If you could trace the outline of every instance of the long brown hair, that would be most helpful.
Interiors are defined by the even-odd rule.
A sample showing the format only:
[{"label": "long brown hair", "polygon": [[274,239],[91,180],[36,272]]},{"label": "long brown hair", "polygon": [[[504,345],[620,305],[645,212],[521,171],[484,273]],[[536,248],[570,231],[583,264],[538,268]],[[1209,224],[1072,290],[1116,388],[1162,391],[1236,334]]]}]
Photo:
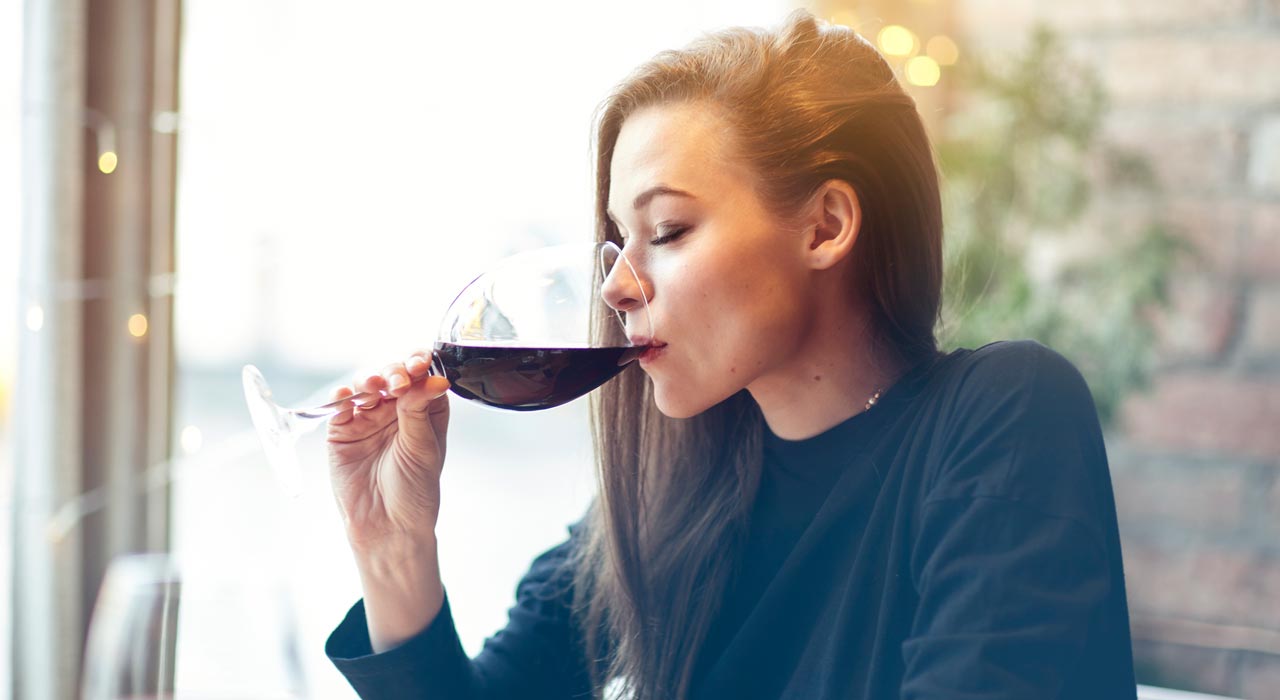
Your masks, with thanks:
[{"label": "long brown hair", "polygon": [[[872,348],[909,367],[938,355],[933,329],[938,318],[942,270],[940,195],[932,150],[912,98],[905,93],[883,56],[852,30],[819,22],[804,11],[796,11],[778,31],[732,29],[709,35],[681,50],[662,52],[627,78],[601,106],[597,116],[596,209],[598,240],[620,240],[606,213],[612,154],[624,120],[643,107],[680,102],[704,103],[726,119],[735,151],[756,172],[761,199],[777,217],[792,215],[828,179],[844,180],[858,193],[863,220],[851,269],[855,291],[870,311]],[[592,430],[599,473],[599,495],[587,517],[584,540],[575,560],[576,611],[598,696],[609,681],[621,682],[624,697],[647,700],[687,697],[696,659],[735,567],[760,477],[763,422],[758,406],[745,390],[695,417],[676,421],[657,411],[647,377],[633,365],[592,397]]]}]

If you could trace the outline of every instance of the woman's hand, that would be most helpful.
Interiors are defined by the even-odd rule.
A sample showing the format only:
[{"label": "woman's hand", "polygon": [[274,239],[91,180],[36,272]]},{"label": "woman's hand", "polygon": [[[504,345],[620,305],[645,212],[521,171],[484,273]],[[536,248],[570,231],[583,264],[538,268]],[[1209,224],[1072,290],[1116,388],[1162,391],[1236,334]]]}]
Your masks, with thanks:
[{"label": "woman's hand", "polygon": [[349,540],[358,557],[434,545],[434,532],[440,504],[440,477],[445,456],[449,406],[445,392],[449,385],[443,377],[428,377],[429,354],[419,350],[405,362],[388,365],[380,374],[371,375],[351,386],[340,387],[332,394],[335,401],[363,391],[385,391],[388,397],[363,405],[353,405],[330,419],[327,439],[331,484],[344,520]]}]

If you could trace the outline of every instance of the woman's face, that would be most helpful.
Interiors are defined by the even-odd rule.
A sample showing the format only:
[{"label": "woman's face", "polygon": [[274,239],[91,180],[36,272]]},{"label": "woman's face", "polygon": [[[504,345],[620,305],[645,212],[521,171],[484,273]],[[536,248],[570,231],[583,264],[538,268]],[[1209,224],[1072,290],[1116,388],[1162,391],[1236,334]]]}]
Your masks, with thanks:
[{"label": "woman's face", "polygon": [[[692,417],[767,376],[782,371],[808,334],[813,289],[803,254],[806,244],[800,232],[771,216],[753,187],[753,174],[735,157],[725,122],[704,105],[680,104],[647,108],[630,116],[624,123],[616,143],[610,170],[609,214],[624,242],[624,251],[636,269],[647,296],[656,342],[667,344],[641,358],[641,366],[653,382],[657,406],[671,417]],[[612,275],[604,293],[610,304],[625,310],[639,301],[640,293],[620,275]],[[649,332],[634,313],[628,317],[628,333],[636,338]]]}]

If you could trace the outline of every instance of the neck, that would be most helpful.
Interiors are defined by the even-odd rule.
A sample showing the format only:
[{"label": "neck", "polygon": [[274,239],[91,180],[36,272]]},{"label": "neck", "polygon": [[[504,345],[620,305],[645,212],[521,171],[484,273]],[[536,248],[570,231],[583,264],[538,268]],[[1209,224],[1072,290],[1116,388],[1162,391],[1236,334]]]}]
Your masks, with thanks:
[{"label": "neck", "polygon": [[815,324],[790,355],[793,360],[756,379],[748,388],[761,410],[765,421],[774,434],[784,439],[799,440],[815,436],[865,410],[869,399],[879,390],[887,390],[905,371],[892,358],[873,352],[866,313],[846,310],[842,314],[819,314]]}]

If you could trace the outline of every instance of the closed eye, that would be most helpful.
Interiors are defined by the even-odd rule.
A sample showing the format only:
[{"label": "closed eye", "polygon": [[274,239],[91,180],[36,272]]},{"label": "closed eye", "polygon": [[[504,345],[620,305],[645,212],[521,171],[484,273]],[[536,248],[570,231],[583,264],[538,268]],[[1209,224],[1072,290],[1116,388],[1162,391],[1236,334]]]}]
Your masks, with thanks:
[{"label": "closed eye", "polygon": [[656,232],[658,235],[654,238],[650,240],[650,244],[656,246],[665,245],[677,239],[690,230],[693,227],[687,226],[671,226],[669,227],[659,227]]}]

